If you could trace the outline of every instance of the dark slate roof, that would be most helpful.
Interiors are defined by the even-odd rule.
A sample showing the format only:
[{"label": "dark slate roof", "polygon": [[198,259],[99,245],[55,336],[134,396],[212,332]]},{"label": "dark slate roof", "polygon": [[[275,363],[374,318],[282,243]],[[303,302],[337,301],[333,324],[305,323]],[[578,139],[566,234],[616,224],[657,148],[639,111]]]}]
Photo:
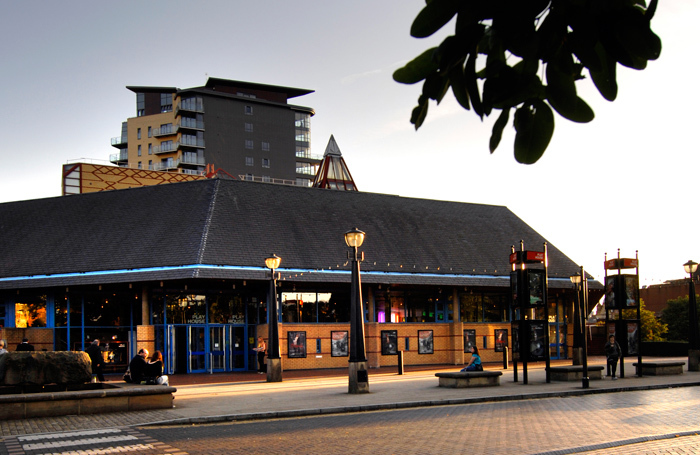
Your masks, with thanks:
[{"label": "dark slate roof", "polygon": [[[264,259],[273,252],[282,258],[280,271],[285,278],[302,281],[349,282],[347,254],[343,234],[356,226],[366,232],[362,282],[449,285],[508,286],[510,247],[524,240],[526,249],[541,250],[545,239],[505,207],[400,197],[391,195],[295,187],[233,180],[213,179],[0,204],[0,289],[23,287],[192,278],[265,279]],[[578,266],[550,243],[548,247],[550,287],[571,287],[568,277],[578,271]]]}]

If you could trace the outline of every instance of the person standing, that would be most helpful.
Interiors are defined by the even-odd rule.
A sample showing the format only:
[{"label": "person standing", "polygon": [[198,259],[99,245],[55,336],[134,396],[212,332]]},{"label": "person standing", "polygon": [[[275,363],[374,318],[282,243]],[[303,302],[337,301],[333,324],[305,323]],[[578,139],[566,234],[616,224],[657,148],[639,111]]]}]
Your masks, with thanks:
[{"label": "person standing", "polygon": [[609,340],[606,344],[604,348],[607,359],[607,363],[611,375],[613,380],[617,380],[616,373],[617,366],[618,360],[621,354],[621,348],[619,344],[615,341],[615,335],[610,335]]},{"label": "person standing", "polygon": [[252,350],[257,351],[258,365],[259,366],[258,370],[258,374],[264,374],[266,371],[265,367],[265,363],[266,344],[263,337],[259,336],[257,346]]},{"label": "person standing", "polygon": [[89,355],[92,365],[92,370],[93,374],[97,376],[97,378],[100,382],[104,382],[105,380],[103,373],[104,360],[100,346],[100,339],[94,339],[90,345],[85,351]]},{"label": "person standing", "polygon": [[33,351],[35,350],[33,345],[29,343],[28,339],[24,338],[21,343],[17,345],[16,351]]}]

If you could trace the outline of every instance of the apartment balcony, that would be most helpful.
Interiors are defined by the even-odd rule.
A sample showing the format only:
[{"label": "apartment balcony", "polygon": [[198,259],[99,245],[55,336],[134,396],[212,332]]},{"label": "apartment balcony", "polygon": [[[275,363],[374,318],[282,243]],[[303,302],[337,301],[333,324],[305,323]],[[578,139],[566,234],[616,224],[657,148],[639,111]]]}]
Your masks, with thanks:
[{"label": "apartment balcony", "polygon": [[159,162],[153,163],[152,168],[153,170],[160,171],[166,171],[177,170],[178,166],[178,160],[170,160],[163,162]]},{"label": "apartment balcony", "polygon": [[172,141],[168,141],[163,143],[162,143],[153,147],[153,153],[157,155],[159,154],[175,152],[178,148],[177,143],[173,143]]},{"label": "apartment balcony", "polygon": [[179,125],[170,125],[170,126],[158,128],[154,128],[152,131],[152,135],[155,137],[159,137],[178,134],[177,133],[179,129]]},{"label": "apartment balcony", "polygon": [[110,162],[117,165],[126,164],[128,161],[128,154],[127,150],[123,150],[119,152],[121,153],[114,154],[110,154]]},{"label": "apartment balcony", "polygon": [[194,119],[183,117],[180,122],[177,126],[181,129],[185,129],[199,131],[204,131],[205,129],[203,121],[198,121]]},{"label": "apartment balcony", "polygon": [[322,161],[323,157],[323,155],[313,154],[307,151],[297,151],[296,153],[296,157],[298,158],[302,158],[317,161]]},{"label": "apartment balcony", "polygon": [[205,166],[206,164],[204,157],[193,157],[183,156],[178,160],[177,161],[180,168],[184,165],[195,166]]},{"label": "apartment balcony", "polygon": [[202,99],[195,100],[197,99],[187,99],[181,101],[176,107],[175,113],[176,117],[181,112],[204,113],[204,108]]},{"label": "apartment balcony", "polygon": [[127,138],[125,137],[114,137],[112,138],[111,139],[111,144],[113,147],[120,148],[125,148],[127,145]]},{"label": "apartment balcony", "polygon": [[180,141],[176,143],[176,149],[189,148],[205,148],[205,143],[204,139],[199,139],[195,137],[191,136],[181,135]]}]

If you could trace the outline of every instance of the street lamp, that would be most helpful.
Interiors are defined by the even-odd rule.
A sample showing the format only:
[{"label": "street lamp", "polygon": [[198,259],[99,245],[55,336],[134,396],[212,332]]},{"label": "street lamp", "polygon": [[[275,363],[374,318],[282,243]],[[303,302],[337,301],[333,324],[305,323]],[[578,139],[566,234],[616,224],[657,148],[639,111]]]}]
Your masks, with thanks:
[{"label": "street lamp", "polygon": [[698,268],[698,264],[690,260],[684,264],[684,271],[690,275],[689,290],[689,350],[688,354],[689,358],[688,363],[688,367],[689,371],[700,371],[700,364],[699,360],[700,356],[700,340],[698,334],[698,317],[697,312],[695,286],[693,277]]},{"label": "street lamp", "polygon": [[362,300],[360,273],[360,262],[365,259],[363,252],[358,258],[358,249],[364,241],[365,233],[356,227],[345,233],[345,244],[352,249],[352,254],[348,251],[348,257],[352,262],[350,307],[350,336],[349,359],[349,386],[348,390],[350,394],[369,393],[369,388],[366,352],[365,348],[364,315]]},{"label": "street lamp", "polygon": [[573,346],[572,350],[573,356],[573,365],[580,365],[582,360],[581,341],[582,336],[581,331],[580,304],[580,297],[579,288],[581,280],[581,276],[577,274],[570,276],[570,281],[573,283],[576,290],[576,298],[574,306],[574,323]]},{"label": "street lamp", "polygon": [[267,371],[267,382],[282,382],[282,373],[279,343],[279,336],[277,306],[276,277],[275,269],[280,266],[281,258],[273,254],[265,260],[265,264],[270,270],[270,284],[268,294],[268,302],[267,306],[268,318],[268,348]]},{"label": "street lamp", "polygon": [[585,325],[587,310],[587,301],[588,293],[587,280],[583,266],[581,266],[579,275],[571,276],[570,279],[576,286],[577,290],[577,299],[578,315],[574,315],[583,332],[580,340],[581,342],[581,357],[583,369],[582,370],[582,388],[589,388],[589,382],[587,356],[587,340],[585,332]]}]

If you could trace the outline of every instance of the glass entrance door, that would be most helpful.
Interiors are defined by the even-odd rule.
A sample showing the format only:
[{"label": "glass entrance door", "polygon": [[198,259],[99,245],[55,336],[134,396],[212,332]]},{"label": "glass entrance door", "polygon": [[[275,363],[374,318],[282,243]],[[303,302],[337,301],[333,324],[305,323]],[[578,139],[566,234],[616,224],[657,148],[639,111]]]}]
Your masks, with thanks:
[{"label": "glass entrance door", "polygon": [[555,359],[566,358],[566,325],[555,323],[549,325],[550,358],[551,359]]},{"label": "glass entrance door", "polygon": [[206,361],[207,354],[206,345],[206,328],[202,326],[189,325],[188,328],[188,356],[189,360],[188,365],[188,372],[206,372],[207,368]]},{"label": "glass entrance door", "polygon": [[229,326],[229,337],[230,355],[229,368],[233,371],[246,369],[246,361],[245,363],[246,351],[245,326]]},{"label": "glass entrance door", "polygon": [[210,345],[209,353],[210,353],[209,357],[210,361],[209,370],[213,372],[221,372],[226,370],[226,347],[227,345],[225,337],[226,333],[224,326],[209,326],[209,347]]}]

